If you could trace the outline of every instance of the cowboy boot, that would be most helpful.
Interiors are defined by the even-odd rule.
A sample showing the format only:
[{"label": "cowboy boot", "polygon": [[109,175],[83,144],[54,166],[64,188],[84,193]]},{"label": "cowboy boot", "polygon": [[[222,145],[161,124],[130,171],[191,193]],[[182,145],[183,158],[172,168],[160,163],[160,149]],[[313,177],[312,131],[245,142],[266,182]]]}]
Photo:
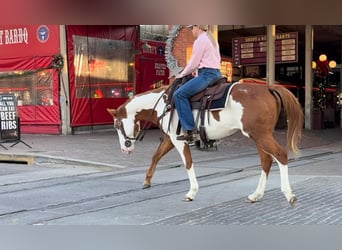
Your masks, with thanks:
[{"label": "cowboy boot", "polygon": [[193,134],[192,130],[188,130],[184,132],[183,135],[177,136],[176,139],[179,140],[185,140],[189,142],[193,142],[194,138],[193,140]]}]

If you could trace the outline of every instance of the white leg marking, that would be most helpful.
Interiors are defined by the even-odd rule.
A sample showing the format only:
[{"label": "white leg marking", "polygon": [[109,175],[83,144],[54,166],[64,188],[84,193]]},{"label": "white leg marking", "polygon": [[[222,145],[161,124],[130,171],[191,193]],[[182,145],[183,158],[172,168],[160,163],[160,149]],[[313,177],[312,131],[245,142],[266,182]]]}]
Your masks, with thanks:
[{"label": "white leg marking", "polygon": [[288,202],[292,205],[296,201],[296,197],[294,193],[292,191],[289,180],[288,169],[288,165],[284,165],[275,159],[277,162],[279,167],[280,173],[281,186],[281,190],[284,194]]},{"label": "white leg marking", "polygon": [[190,184],[190,188],[188,193],[186,195],[184,199],[186,201],[192,201],[194,198],[199,189],[199,187],[196,176],[193,165],[193,163],[191,167],[188,171],[187,169],[187,171],[189,179]]},{"label": "white leg marking", "polygon": [[262,170],[260,176],[258,185],[254,193],[248,196],[248,200],[251,202],[256,202],[261,200],[264,195],[267,179],[266,173]]}]

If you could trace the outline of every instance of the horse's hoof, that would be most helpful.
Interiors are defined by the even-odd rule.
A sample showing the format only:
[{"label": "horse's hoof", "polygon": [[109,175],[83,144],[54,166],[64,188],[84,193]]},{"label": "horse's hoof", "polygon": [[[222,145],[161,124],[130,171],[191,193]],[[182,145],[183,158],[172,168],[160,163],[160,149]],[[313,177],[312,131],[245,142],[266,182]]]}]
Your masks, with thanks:
[{"label": "horse's hoof", "polygon": [[183,200],[184,202],[188,202],[193,201],[193,199],[189,197],[184,197]]},{"label": "horse's hoof", "polygon": [[292,197],[289,201],[290,205],[293,207],[294,207],[297,201],[297,199],[295,195],[294,197]]},{"label": "horse's hoof", "polygon": [[252,200],[248,198],[244,201],[250,203],[255,203],[259,201],[257,200]]},{"label": "horse's hoof", "polygon": [[146,189],[151,187],[151,184],[143,184],[143,185],[142,189]]}]

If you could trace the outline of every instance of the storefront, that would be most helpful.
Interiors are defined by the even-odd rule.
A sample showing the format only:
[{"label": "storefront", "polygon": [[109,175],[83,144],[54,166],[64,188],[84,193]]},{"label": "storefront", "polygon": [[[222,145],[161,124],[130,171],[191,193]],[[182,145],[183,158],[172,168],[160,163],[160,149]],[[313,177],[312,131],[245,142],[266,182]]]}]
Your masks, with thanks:
[{"label": "storefront", "polygon": [[[112,116],[107,112],[107,108],[116,108],[124,102],[131,96],[158,87],[162,84],[168,84],[169,74],[165,59],[165,43],[154,41],[140,41],[139,34],[139,25],[122,26],[74,25],[61,26],[57,25],[18,25],[6,26],[2,25],[0,29],[0,93],[13,93],[17,100],[22,133],[62,134],[62,126],[68,126],[72,133],[78,130],[86,130],[90,127],[112,124]],[[64,98],[68,104],[66,112],[63,104]],[[67,78],[63,80],[62,72],[67,72]],[[67,118],[61,118],[64,112],[68,114]],[[66,54],[65,59],[61,55],[61,50]],[[65,39],[62,31],[65,31]]]},{"label": "storefront", "polygon": [[74,130],[76,127],[108,124],[112,123],[112,117],[107,113],[107,108],[117,107],[125,101],[129,96],[134,94],[135,84],[135,66],[136,54],[135,52],[138,48],[139,34],[138,26],[104,26],[66,25],[68,63],[70,92],[71,114],[71,126]]},{"label": "storefront", "polygon": [[67,34],[71,107],[71,125],[74,129],[81,126],[88,126],[112,124],[112,116],[108,114],[107,108],[116,108],[128,99],[129,97],[155,87],[155,85],[168,78],[168,73],[164,56],[165,44],[160,42],[148,41],[148,46],[146,47],[147,42],[140,42],[139,35],[139,26],[72,26],[67,26]]},{"label": "storefront", "polygon": [[13,93],[16,97],[18,104],[18,111],[20,119],[22,133],[60,133],[60,127],[61,123],[59,101],[59,67],[54,64],[61,62],[59,57],[60,47],[59,25],[0,25],[0,93]]}]

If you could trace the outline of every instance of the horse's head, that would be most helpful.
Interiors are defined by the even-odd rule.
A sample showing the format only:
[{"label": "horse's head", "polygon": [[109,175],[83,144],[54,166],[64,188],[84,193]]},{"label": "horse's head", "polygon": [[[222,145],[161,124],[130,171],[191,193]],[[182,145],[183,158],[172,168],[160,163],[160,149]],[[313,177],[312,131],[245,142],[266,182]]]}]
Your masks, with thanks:
[{"label": "horse's head", "polygon": [[125,111],[121,109],[107,109],[108,112],[113,116],[114,122],[114,127],[117,131],[122,152],[128,154],[132,153],[134,149],[134,145],[139,135],[140,129],[140,123],[136,121],[134,117],[129,117]]}]

